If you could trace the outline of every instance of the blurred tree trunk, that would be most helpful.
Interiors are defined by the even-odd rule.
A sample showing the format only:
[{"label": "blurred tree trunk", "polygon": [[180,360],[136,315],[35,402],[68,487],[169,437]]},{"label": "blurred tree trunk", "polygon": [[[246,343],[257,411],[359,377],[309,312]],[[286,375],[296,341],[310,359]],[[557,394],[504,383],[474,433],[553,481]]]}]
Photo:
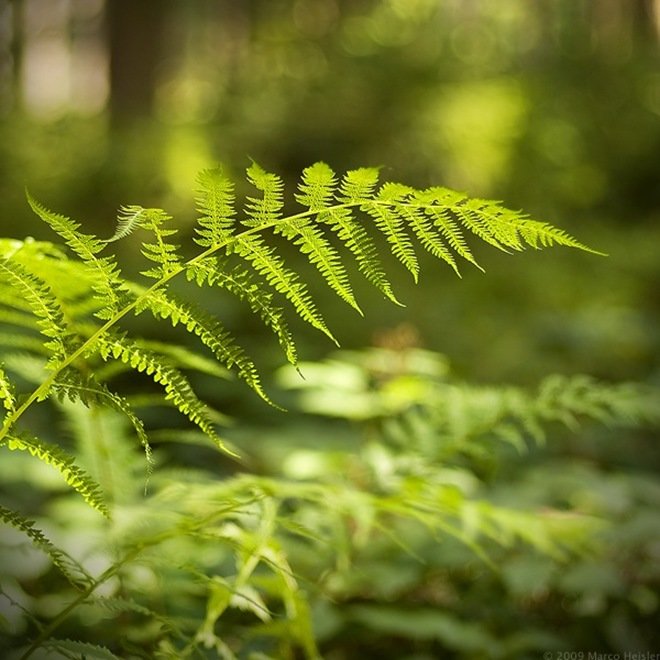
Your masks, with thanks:
[{"label": "blurred tree trunk", "polygon": [[114,124],[124,124],[152,115],[159,65],[165,50],[164,34],[171,3],[163,0],[112,0],[106,3],[108,22],[110,57],[110,112]]},{"label": "blurred tree trunk", "polygon": [[7,114],[15,104],[18,93],[18,86],[21,54],[20,43],[16,36],[19,30],[19,0],[15,0],[13,4],[6,0],[0,0],[0,116]]}]

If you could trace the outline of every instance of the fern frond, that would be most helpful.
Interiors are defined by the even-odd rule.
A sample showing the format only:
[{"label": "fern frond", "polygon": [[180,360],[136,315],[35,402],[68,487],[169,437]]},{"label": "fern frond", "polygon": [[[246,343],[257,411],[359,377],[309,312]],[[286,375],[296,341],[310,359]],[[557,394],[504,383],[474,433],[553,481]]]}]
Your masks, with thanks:
[{"label": "fern frond", "polygon": [[117,225],[114,234],[108,239],[101,240],[104,243],[111,243],[122,239],[128,236],[136,229],[140,226],[140,222],[144,209],[138,206],[131,207],[129,206],[121,206],[117,218]]},{"label": "fern frond", "polygon": [[122,298],[120,294],[122,287],[122,280],[119,268],[112,257],[97,257],[98,253],[103,249],[106,242],[90,234],[86,234],[79,231],[80,225],[65,216],[52,212],[37,201],[28,193],[28,202],[35,213],[53,229],[93,272],[94,276],[93,288],[101,305],[101,309],[97,313],[98,317],[104,319],[111,318],[122,304]]},{"label": "fern frond", "polygon": [[336,179],[334,171],[324,162],[317,162],[303,170],[301,181],[299,185],[299,192],[294,196],[297,202],[311,211],[317,213],[326,209],[333,205],[336,185]]},{"label": "fern frond", "polygon": [[580,417],[595,419],[606,424],[637,424],[645,422],[654,422],[660,419],[660,393],[656,390],[626,383],[614,385],[603,383],[584,375],[570,377],[555,375],[546,378],[540,385],[535,404],[535,411],[542,420],[559,420],[570,428],[576,428]]},{"label": "fern frond", "polygon": [[128,419],[136,434],[143,448],[147,463],[148,476],[152,473],[154,463],[151,446],[142,421],[134,412],[126,399],[113,392],[104,384],[100,382],[91,374],[81,375],[69,368],[64,372],[60,373],[53,383],[52,390],[53,394],[61,400],[65,397],[74,402],[79,400],[88,407],[95,405],[107,406],[122,414]]},{"label": "fern frond", "polygon": [[274,229],[275,233],[280,234],[297,246],[301,253],[307,256],[310,263],[315,266],[330,288],[342,299],[362,315],[362,312],[354,296],[346,270],[338,253],[329,243],[322,233],[306,219],[298,218],[278,223]]},{"label": "fern frond", "polygon": [[325,334],[337,344],[338,343],[332,334],[312,299],[305,284],[301,282],[299,276],[289,269],[285,267],[282,258],[275,254],[273,249],[267,246],[259,236],[242,234],[238,236],[231,249],[247,261],[251,263],[254,267],[274,289],[286,297],[293,305],[300,317],[311,325]]},{"label": "fern frond", "polygon": [[455,193],[450,195],[448,191],[445,195],[453,198],[454,202],[451,206],[452,210],[464,226],[477,236],[486,242],[503,251],[508,252],[510,248],[518,251],[523,249],[513,222],[515,222],[521,215],[502,207],[499,203],[488,200],[468,199],[460,194],[456,200]]},{"label": "fern frond", "polygon": [[[435,257],[447,263],[460,278],[460,273],[457,266],[456,261],[439,233],[435,231],[430,220],[419,207],[405,201],[397,205],[396,210],[403,220],[404,223],[408,224],[425,250]],[[409,193],[414,194],[412,188]]]},{"label": "fern frond", "polygon": [[605,257],[604,253],[594,250],[573,238],[564,230],[554,227],[548,223],[530,219],[522,215],[518,215],[512,223],[522,239],[529,245],[534,248],[549,247],[554,245],[558,245],[576,248],[585,251]]},{"label": "fern frond", "polygon": [[451,213],[452,205],[458,204],[463,198],[462,194],[440,187],[433,187],[424,191],[420,191],[414,194],[414,201],[423,207],[423,211],[432,219],[433,224],[454,251],[460,256],[474,265],[481,270],[483,270],[476,261],[469,248],[458,223]]},{"label": "fern frond", "polygon": [[154,289],[141,296],[139,304],[136,309],[138,313],[146,308],[157,318],[168,319],[174,327],[180,323],[190,332],[194,333],[206,347],[212,351],[218,361],[229,369],[236,367],[238,375],[264,400],[274,405],[263,389],[258,372],[252,360],[245,354],[244,349],[237,345],[231,333],[216,319],[202,311],[192,304],[177,299],[171,294],[165,294],[161,289]]},{"label": "fern frond", "polygon": [[297,362],[297,352],[295,344],[282,310],[272,303],[272,294],[264,290],[261,284],[256,282],[249,271],[239,267],[230,268],[224,261],[210,257],[200,261],[189,264],[187,271],[188,281],[193,280],[200,286],[206,283],[217,286],[226,290],[241,300],[247,302],[253,312],[259,315],[266,326],[271,329],[276,336],[290,363],[295,366]]},{"label": "fern frond", "polygon": [[166,238],[177,233],[177,229],[167,229],[162,226],[172,218],[161,209],[141,207],[134,205],[124,207],[126,213],[134,214],[139,226],[152,232],[156,240],[156,243],[143,243],[141,250],[144,257],[158,265],[141,273],[144,275],[159,280],[167,277],[178,268],[181,258],[178,252],[179,246],[168,242]]},{"label": "fern frond", "polygon": [[367,200],[373,199],[375,189],[377,185],[379,176],[379,172],[377,168],[360,168],[348,171],[343,178],[340,189],[339,201],[350,204],[360,204]]},{"label": "fern frond", "polygon": [[99,485],[84,471],[73,463],[75,459],[58,446],[30,436],[25,433],[18,435],[8,435],[0,441],[0,447],[5,446],[12,451],[19,450],[28,452],[43,462],[56,468],[62,475],[68,485],[79,493],[90,506],[106,516],[110,516],[108,510],[101,494]]},{"label": "fern frond", "polygon": [[[377,170],[358,170],[347,173],[343,181],[338,195],[336,190],[337,180],[334,171],[325,163],[320,162],[304,169],[296,200],[300,204],[316,215],[317,222],[327,225],[350,251],[356,259],[359,269],[371,283],[393,302],[399,304],[394,294],[379,260],[376,248],[364,228],[353,216],[350,206],[371,193],[377,182],[378,174]],[[333,264],[330,274],[325,276],[329,284],[345,300],[359,311],[348,282],[348,278],[339,258],[335,266],[334,248],[327,251],[328,257],[316,258],[320,263],[329,262]]]},{"label": "fern frond", "polygon": [[82,658],[85,660],[121,660],[120,657],[114,654],[104,646],[67,639],[59,639],[49,638],[41,643],[42,647],[47,650],[48,654],[53,651],[60,654],[71,654],[65,656],[71,658]]},{"label": "fern frond", "polygon": [[410,191],[406,188],[397,184],[385,183],[379,191],[375,201],[383,203],[367,204],[362,208],[374,219],[377,228],[385,235],[386,239],[391,246],[392,253],[411,273],[415,282],[418,280],[419,266],[410,237],[405,230],[402,216],[397,212],[400,205],[407,197]]},{"label": "fern frond", "polygon": [[255,162],[247,170],[248,181],[262,193],[262,197],[247,197],[245,208],[247,218],[242,220],[242,224],[252,228],[264,225],[271,225],[282,217],[284,183],[278,175],[267,172]]},{"label": "fern frond", "polygon": [[220,168],[202,170],[197,177],[198,191],[196,200],[198,213],[202,214],[198,221],[199,227],[194,228],[199,237],[194,239],[197,244],[204,247],[211,247],[226,242],[227,238],[232,234],[236,212],[235,205],[234,184],[225,176]]},{"label": "fern frond", "polygon": [[37,324],[42,335],[49,340],[43,345],[51,352],[53,361],[59,359],[66,353],[71,341],[71,335],[68,330],[64,315],[59,302],[47,285],[16,262],[5,259],[0,262],[0,275],[17,290],[21,292],[24,299],[37,319]]},{"label": "fern frond", "polygon": [[53,544],[44,534],[41,530],[35,527],[35,522],[24,517],[17,512],[0,505],[0,520],[29,537],[31,541],[49,557],[53,564],[69,582],[73,586],[77,589],[85,589],[93,582],[92,578],[82,566],[73,558]]},{"label": "fern frond", "polygon": [[221,451],[232,456],[237,456],[223,441],[217,434],[213,427],[207,407],[199,399],[193,390],[189,382],[183,374],[154,353],[141,348],[133,342],[119,335],[109,333],[98,338],[89,351],[97,352],[105,360],[119,360],[133,369],[151,377],[153,381],[162,386],[165,391],[165,398],[173,403],[179,411],[200,428],[207,436]]},{"label": "fern frond", "polygon": [[[366,278],[371,283],[387,298],[396,304],[401,305],[394,294],[381,263],[376,246],[362,224],[356,221],[350,207],[370,198],[378,181],[378,170],[366,169],[349,171],[343,177],[339,191],[335,195],[339,205],[330,206],[318,214],[318,221],[327,224],[354,256],[360,270]],[[323,179],[331,179],[326,185],[335,186],[335,176],[330,168],[321,163],[314,167],[314,176]]]},{"label": "fern frond", "polygon": [[16,401],[13,385],[7,376],[3,368],[2,364],[0,364],[0,400],[5,410],[10,413],[15,411]]},{"label": "fern frond", "polygon": [[83,233],[79,231],[81,225],[62,215],[52,212],[40,203],[28,192],[27,197],[28,202],[34,212],[56,232],[82,260],[89,263],[95,259],[95,255],[101,251],[104,246],[104,242],[92,235]]}]

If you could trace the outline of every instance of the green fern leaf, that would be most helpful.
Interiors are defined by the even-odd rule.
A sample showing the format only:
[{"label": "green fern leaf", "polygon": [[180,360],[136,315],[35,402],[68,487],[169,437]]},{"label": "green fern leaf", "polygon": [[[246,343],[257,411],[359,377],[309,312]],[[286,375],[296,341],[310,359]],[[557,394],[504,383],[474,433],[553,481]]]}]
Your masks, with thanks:
[{"label": "green fern leaf", "polygon": [[147,472],[149,476],[153,470],[153,457],[151,447],[142,421],[134,412],[126,399],[108,389],[106,385],[97,381],[93,374],[81,375],[70,369],[60,373],[53,384],[52,391],[54,395],[61,399],[65,397],[72,401],[80,401],[87,406],[100,405],[109,407],[125,416],[131,424],[144,450],[147,463]]},{"label": "green fern leaf", "polygon": [[335,172],[324,162],[317,162],[303,170],[299,191],[295,197],[297,202],[308,209],[313,213],[317,213],[324,210],[333,205],[335,192],[336,182]]},{"label": "green fern leaf", "polygon": [[[352,291],[348,276],[340,256],[317,227],[311,224],[304,214],[299,214],[287,221],[276,224],[275,231],[294,243],[299,249],[319,271],[326,281],[329,287],[358,312],[362,314]],[[296,195],[297,201],[308,208],[311,213],[318,213],[332,201],[334,176],[329,167],[321,162],[303,172],[302,182],[299,187],[300,194]]]},{"label": "green fern leaf", "polygon": [[370,283],[377,287],[384,296],[396,304],[401,305],[394,294],[381,263],[376,246],[362,224],[356,221],[349,206],[361,205],[365,201],[370,200],[378,181],[378,170],[371,168],[363,168],[356,170],[351,170],[344,175],[336,198],[340,205],[329,208],[319,214],[319,221],[328,224],[344,244],[355,256],[359,269]]},{"label": "green fern leaf", "polygon": [[66,354],[71,338],[63,312],[59,303],[48,286],[17,263],[4,259],[0,264],[0,275],[17,290],[21,292],[24,299],[37,319],[37,324],[42,335],[49,340],[43,345],[51,352],[53,361],[59,359]]},{"label": "green fern leaf", "polygon": [[320,231],[305,219],[298,218],[290,221],[278,223],[275,228],[275,233],[283,235],[286,239],[293,242],[298,248],[318,270],[329,286],[336,294],[362,315],[361,311],[353,294],[347,273],[337,252],[328,242]]},{"label": "green fern leaf", "polygon": [[452,250],[481,270],[483,270],[475,260],[466,242],[462,232],[457,222],[451,213],[451,207],[461,200],[463,196],[445,188],[435,187],[427,190],[418,192],[414,196],[416,202],[423,206],[425,212],[432,220],[434,225],[446,240]]},{"label": "green fern leaf", "polygon": [[411,241],[405,230],[401,215],[395,211],[408,194],[408,190],[396,184],[385,183],[381,188],[374,203],[365,204],[362,208],[374,219],[376,226],[385,236],[391,247],[392,253],[411,273],[415,282],[418,280],[419,266]]},{"label": "green fern leaf", "polygon": [[295,366],[297,362],[297,350],[283,313],[282,309],[272,304],[272,294],[264,290],[263,286],[257,283],[249,271],[238,267],[230,268],[226,263],[214,258],[208,258],[201,261],[189,264],[187,271],[188,280],[193,280],[200,286],[204,284],[215,285],[228,291],[241,300],[247,302],[253,312],[259,315],[265,325],[274,332],[289,362]]},{"label": "green fern leaf", "polygon": [[50,558],[54,565],[74,588],[82,590],[88,588],[93,581],[91,577],[80,564],[66,553],[58,548],[46,537],[42,531],[35,527],[34,521],[29,520],[17,512],[0,505],[0,520],[29,537],[32,542]]},{"label": "green fern leaf", "polygon": [[108,239],[101,241],[104,243],[109,243],[117,241],[129,236],[132,232],[140,226],[140,221],[144,212],[144,208],[137,206],[121,206],[117,218],[117,226],[113,235]]},{"label": "green fern leaf", "polygon": [[168,242],[166,238],[176,234],[178,230],[165,228],[162,226],[172,218],[161,209],[141,207],[134,205],[124,207],[126,213],[134,214],[140,227],[148,230],[153,233],[156,243],[143,243],[141,249],[142,254],[149,260],[155,263],[156,267],[141,272],[146,276],[157,280],[169,278],[172,273],[180,270],[181,257],[178,253],[179,246]]},{"label": "green fern leaf", "polygon": [[207,407],[200,401],[185,376],[156,354],[143,349],[130,340],[115,334],[109,333],[98,338],[90,350],[97,352],[105,360],[119,360],[133,369],[149,376],[165,390],[165,398],[173,403],[179,411],[200,428],[207,436],[221,451],[232,456],[237,456],[217,434],[213,427]]},{"label": "green fern leaf", "polygon": [[79,224],[62,215],[52,212],[38,202],[28,193],[28,202],[36,214],[64,239],[66,243],[94,273],[94,289],[98,295],[98,299],[101,304],[101,308],[98,313],[99,318],[107,319],[113,316],[122,303],[120,292],[122,287],[122,281],[118,267],[112,258],[108,257],[100,258],[96,256],[104,247],[106,242],[92,235],[79,232]]},{"label": "green fern leaf", "polygon": [[395,204],[395,208],[404,223],[410,227],[424,249],[435,257],[446,262],[460,278],[459,271],[454,257],[439,234],[435,231],[429,218],[423,213],[423,209],[414,203],[414,189],[398,184],[390,184],[400,189],[397,196],[401,200]]},{"label": "green fern leaf", "polygon": [[101,251],[104,246],[104,242],[92,235],[81,233],[79,230],[79,224],[64,216],[53,212],[49,210],[27,193],[28,203],[36,214],[54,230],[57,234],[61,236],[69,247],[85,262],[89,262],[95,260],[95,255]]},{"label": "green fern leaf", "polygon": [[0,446],[5,446],[10,450],[28,451],[31,455],[60,471],[68,485],[79,493],[90,506],[106,516],[110,515],[101,494],[99,485],[85,472],[74,463],[74,458],[57,446],[22,433],[18,435],[8,435],[0,441]]},{"label": "green fern leaf", "polygon": [[[398,304],[378,259],[376,248],[361,224],[355,221],[349,206],[373,188],[377,180],[377,171],[370,170],[350,172],[344,177],[339,197],[340,205],[335,203],[337,181],[334,172],[327,164],[320,162],[304,169],[296,200],[315,214],[317,222],[327,225],[354,255],[360,270],[386,297]],[[343,298],[358,310],[345,271],[334,250],[328,244],[327,257],[319,257],[319,263],[330,262],[332,267],[325,266],[331,272],[325,277],[329,284]]]},{"label": "green fern leaf", "polygon": [[517,216],[513,221],[514,226],[522,239],[529,245],[534,248],[549,247],[555,245],[559,245],[571,247],[603,256],[605,256],[604,253],[594,250],[576,240],[565,231],[558,228],[554,227],[548,223],[534,220],[521,216]]},{"label": "green fern leaf", "polygon": [[576,376],[570,377],[554,375],[545,379],[540,386],[534,409],[536,414],[543,420],[558,420],[575,430],[581,417],[595,419],[607,424],[620,423],[639,424],[646,421],[655,422],[660,418],[660,395],[657,390],[624,383],[615,385],[601,383],[587,376]]},{"label": "green fern leaf", "polygon": [[[518,213],[509,210],[490,200],[468,199],[461,195],[450,207],[453,212],[467,229],[486,242],[503,251],[508,252],[507,247],[518,251],[523,249],[514,223],[521,217]],[[446,194],[445,198],[455,196]]]},{"label": "green fern leaf", "polygon": [[248,227],[259,227],[273,224],[282,217],[283,199],[283,182],[278,175],[266,172],[254,161],[247,171],[248,181],[263,193],[261,198],[248,197],[245,209],[247,216],[241,223]]},{"label": "green fern leaf", "polygon": [[202,215],[198,220],[199,226],[195,230],[198,235],[194,242],[204,247],[210,247],[225,243],[228,237],[232,234],[236,212],[235,205],[234,185],[223,173],[220,168],[203,170],[197,177],[198,190],[197,199],[197,210]]},{"label": "green fern leaf", "polygon": [[140,297],[140,302],[136,310],[139,314],[145,307],[157,318],[169,319],[173,326],[180,323],[185,326],[188,331],[194,333],[213,353],[217,359],[229,369],[235,366],[238,374],[261,398],[274,405],[264,391],[260,381],[259,375],[253,362],[247,356],[242,348],[236,344],[230,332],[223,327],[219,321],[189,303],[178,300],[160,290],[152,290]]},{"label": "green fern leaf", "polygon": [[284,266],[283,260],[257,236],[244,234],[238,236],[231,249],[254,266],[257,270],[275,290],[284,295],[293,305],[300,317],[311,325],[325,334],[336,343],[338,343],[327,326],[311,297],[305,284],[301,282],[299,276]]},{"label": "green fern leaf", "polygon": [[13,386],[9,380],[1,364],[0,365],[0,401],[7,412],[11,413],[15,411],[16,403]]},{"label": "green fern leaf", "polygon": [[360,168],[348,171],[343,178],[338,199],[343,203],[356,204],[360,204],[367,200],[372,200],[374,196],[374,192],[378,182],[379,172],[377,168]]}]

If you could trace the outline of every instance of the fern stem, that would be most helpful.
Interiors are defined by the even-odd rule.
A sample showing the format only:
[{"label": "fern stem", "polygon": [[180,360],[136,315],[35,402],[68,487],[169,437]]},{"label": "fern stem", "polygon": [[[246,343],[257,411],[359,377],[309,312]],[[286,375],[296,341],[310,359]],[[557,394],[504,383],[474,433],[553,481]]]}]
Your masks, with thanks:
[{"label": "fern stem", "polygon": [[125,555],[120,562],[109,567],[99,578],[83,591],[68,605],[45,627],[40,632],[19,660],[25,660],[31,656],[52,634],[63,622],[73,610],[83,602],[102,584],[115,575],[121,568],[125,564],[132,560],[142,551],[143,547],[137,547]]}]

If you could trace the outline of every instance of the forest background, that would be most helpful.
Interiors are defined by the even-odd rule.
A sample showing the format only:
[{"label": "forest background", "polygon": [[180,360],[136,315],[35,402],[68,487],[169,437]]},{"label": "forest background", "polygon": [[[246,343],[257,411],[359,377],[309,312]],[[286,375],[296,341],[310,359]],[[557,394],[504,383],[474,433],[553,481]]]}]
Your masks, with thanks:
[{"label": "forest background", "polygon": [[[359,166],[381,166],[383,177],[419,187],[442,184],[482,198],[495,198],[563,228],[609,257],[557,250],[511,256],[477,246],[476,253],[487,274],[466,267],[458,281],[448,269],[427,268],[418,286],[395,282],[407,307],[383,306],[377,294],[363,293],[365,320],[340,308],[328,295],[342,349],[358,351],[374,345],[403,351],[418,348],[445,355],[456,378],[476,383],[534,386],[546,374],[589,374],[604,381],[660,384],[660,65],[660,3],[655,0],[500,0],[493,2],[458,0],[200,0],[0,0],[0,236],[54,240],[25,202],[24,187],[49,206],[82,222],[86,231],[111,236],[120,203],[163,207],[191,234],[196,172],[219,163],[239,182],[252,159],[294,184],[305,166],[322,159],[339,172]],[[660,650],[660,639],[652,623],[660,605],[660,493],[656,478],[660,453],[651,431],[583,431],[578,439],[561,434],[500,469],[511,476],[511,497],[533,501],[564,487],[566,502],[593,496],[603,511],[619,520],[611,558],[584,565],[561,585],[542,561],[511,569],[509,596],[542,620],[553,614],[585,649]],[[278,392],[293,410],[285,416],[232,388],[202,379],[199,393],[238,420],[237,438],[260,444],[262,471],[295,447],[325,440],[328,421],[298,412],[289,394]],[[283,364],[247,311],[229,301],[221,312],[269,375]],[[301,359],[323,361],[335,350],[321,335],[298,331]],[[569,607],[553,601],[546,611],[518,581],[550,585],[574,600]],[[128,240],[117,245],[127,263],[138,257],[138,245]],[[180,449],[179,460],[196,464],[195,446]]]}]

